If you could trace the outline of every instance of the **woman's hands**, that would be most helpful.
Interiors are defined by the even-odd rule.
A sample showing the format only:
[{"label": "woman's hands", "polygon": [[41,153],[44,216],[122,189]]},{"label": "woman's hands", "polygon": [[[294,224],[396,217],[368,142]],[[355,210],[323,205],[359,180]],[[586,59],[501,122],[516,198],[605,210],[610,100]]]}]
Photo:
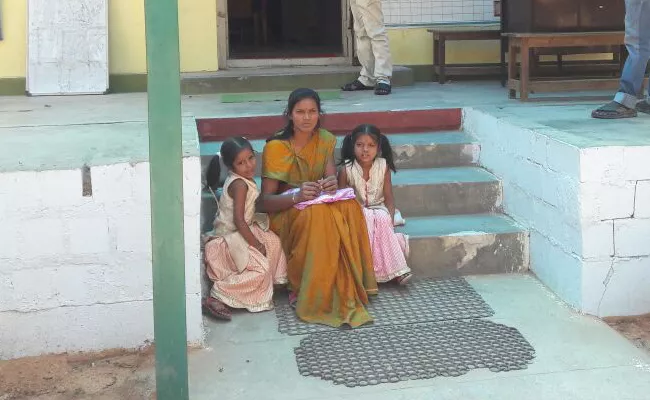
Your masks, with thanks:
[{"label": "woman's hands", "polygon": [[322,191],[331,194],[337,191],[338,187],[338,181],[336,177],[337,176],[332,175],[324,178],[318,181],[318,183],[320,186]]},{"label": "woman's hands", "polygon": [[329,193],[334,193],[338,188],[338,184],[336,176],[330,176],[320,180],[317,182],[305,182],[300,186],[300,190],[297,196],[296,202],[300,202],[309,201],[314,199],[321,195],[322,192]]},{"label": "woman's hands", "polygon": [[321,189],[320,184],[313,182],[305,182],[301,184],[300,189],[296,201],[296,203],[313,200],[320,195]]}]

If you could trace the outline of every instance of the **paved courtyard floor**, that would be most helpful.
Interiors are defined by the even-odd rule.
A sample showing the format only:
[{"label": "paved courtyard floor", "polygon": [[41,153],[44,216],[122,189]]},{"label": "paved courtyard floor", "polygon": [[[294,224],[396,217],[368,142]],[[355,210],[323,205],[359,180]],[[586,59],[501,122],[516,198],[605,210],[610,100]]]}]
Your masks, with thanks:
[{"label": "paved courtyard floor", "polygon": [[566,306],[531,275],[496,275],[466,278],[496,313],[490,320],[518,329],[536,350],[536,359],[527,369],[507,372],[491,372],[487,370],[474,370],[458,377],[441,377],[357,388],[348,388],[315,378],[300,376],[292,350],[299,344],[301,336],[286,336],[279,333],[274,312],[260,314],[236,313],[230,323],[208,321],[207,348],[190,356],[190,391],[192,399],[281,399],[285,400],[366,399],[457,399],[540,400],[545,399],[584,400],[614,399],[644,400],[650,392],[650,356],[600,320],[578,314]]}]

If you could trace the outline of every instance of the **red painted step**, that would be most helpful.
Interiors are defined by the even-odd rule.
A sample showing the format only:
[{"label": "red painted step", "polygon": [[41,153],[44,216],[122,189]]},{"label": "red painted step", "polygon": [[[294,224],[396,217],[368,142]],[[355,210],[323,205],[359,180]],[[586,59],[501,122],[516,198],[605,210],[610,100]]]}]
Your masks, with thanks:
[{"label": "red painted step", "polygon": [[[447,109],[417,110],[326,114],[322,118],[322,126],[335,134],[340,135],[347,134],[358,125],[364,123],[371,123],[378,126],[383,133],[404,133],[458,130],[461,125],[461,108]],[[286,124],[283,116],[255,116],[253,117],[218,118],[197,119],[197,127],[201,142],[216,141],[221,141],[234,136],[244,136],[251,140],[260,139],[265,139],[281,129]]]}]

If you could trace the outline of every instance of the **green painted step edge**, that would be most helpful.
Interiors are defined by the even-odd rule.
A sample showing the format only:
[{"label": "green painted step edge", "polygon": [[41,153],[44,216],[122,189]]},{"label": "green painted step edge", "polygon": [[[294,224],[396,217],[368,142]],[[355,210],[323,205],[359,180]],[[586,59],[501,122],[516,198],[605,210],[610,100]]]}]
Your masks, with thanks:
[{"label": "green painted step edge", "polygon": [[[495,184],[499,183],[499,179],[488,171],[480,167],[464,166],[462,167],[445,167],[421,169],[405,169],[392,176],[393,186],[433,185],[456,183],[468,184],[485,183]],[[255,180],[258,185],[261,185],[261,176],[255,176]]]},{"label": "green painted step edge", "polygon": [[[421,146],[429,146],[433,145],[438,146],[478,145],[477,140],[471,136],[461,131],[433,133],[429,132],[401,134],[388,134],[387,136],[394,147],[406,145]],[[210,156],[215,154],[219,151],[220,147],[223,142],[219,141],[213,142],[201,142],[200,145],[201,156]],[[256,151],[261,152],[266,142],[265,140],[251,140],[251,144]],[[340,148],[343,137],[337,137],[337,148]]]}]

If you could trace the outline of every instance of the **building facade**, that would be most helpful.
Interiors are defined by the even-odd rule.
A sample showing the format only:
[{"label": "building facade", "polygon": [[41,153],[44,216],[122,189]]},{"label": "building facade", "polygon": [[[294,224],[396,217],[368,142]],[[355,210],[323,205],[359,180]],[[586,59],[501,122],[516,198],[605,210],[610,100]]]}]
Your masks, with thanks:
[{"label": "building facade", "polygon": [[[213,72],[226,68],[301,65],[351,65],[354,51],[349,12],[349,0],[267,0],[262,2],[250,0],[179,0],[180,49],[181,71],[190,73]],[[496,22],[493,0],[382,0],[395,64],[424,69],[432,64],[432,39],[426,29],[434,24],[459,24]],[[108,43],[110,87],[113,91],[144,91],[146,80],[144,0],[109,0],[108,5]],[[29,26],[28,15],[29,0],[13,0],[0,3],[2,8],[0,15],[3,36],[0,42],[0,94],[24,94],[27,71],[28,35]],[[447,49],[447,62],[452,63],[499,62],[499,49],[497,41],[493,43],[478,42],[450,43]]]}]

